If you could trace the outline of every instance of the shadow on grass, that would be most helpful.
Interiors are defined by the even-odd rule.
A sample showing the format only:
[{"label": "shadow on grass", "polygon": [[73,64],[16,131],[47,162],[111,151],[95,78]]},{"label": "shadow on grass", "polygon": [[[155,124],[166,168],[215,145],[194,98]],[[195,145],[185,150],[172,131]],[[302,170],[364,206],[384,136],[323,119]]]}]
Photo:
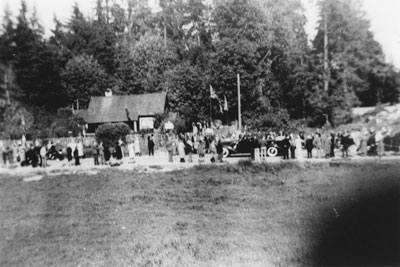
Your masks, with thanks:
[{"label": "shadow on grass", "polygon": [[313,252],[314,262],[315,266],[400,266],[400,188],[399,183],[392,179],[385,179],[384,182],[380,182],[369,186],[368,190],[357,196],[357,200],[351,199],[345,199],[341,205],[333,210],[331,217],[322,219],[325,221],[324,226],[321,230],[316,241],[316,246]]}]

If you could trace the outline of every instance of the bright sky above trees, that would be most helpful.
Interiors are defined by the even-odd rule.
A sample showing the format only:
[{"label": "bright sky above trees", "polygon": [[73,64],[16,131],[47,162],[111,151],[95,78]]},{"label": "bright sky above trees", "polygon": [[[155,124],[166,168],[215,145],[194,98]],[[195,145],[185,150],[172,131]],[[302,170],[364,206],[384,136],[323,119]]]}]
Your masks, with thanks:
[{"label": "bright sky above trees", "polygon": [[[400,8],[400,0],[361,0],[365,8],[367,15],[371,22],[371,30],[373,31],[375,38],[382,46],[388,62],[392,62],[400,70],[400,16],[397,15]],[[49,35],[53,25],[53,21],[54,13],[62,22],[71,16],[73,3],[77,2],[80,8],[85,15],[93,15],[96,0],[26,0],[29,9],[30,11],[35,4],[36,6],[40,22],[45,28],[46,35]],[[305,7],[308,21],[306,29],[310,39],[314,38],[317,19],[317,10],[315,4],[316,0],[302,0]],[[0,16],[2,17],[7,6],[8,6],[14,16],[16,16],[20,7],[20,1],[10,0],[0,0]],[[158,0],[149,0],[150,3],[156,7]]]}]

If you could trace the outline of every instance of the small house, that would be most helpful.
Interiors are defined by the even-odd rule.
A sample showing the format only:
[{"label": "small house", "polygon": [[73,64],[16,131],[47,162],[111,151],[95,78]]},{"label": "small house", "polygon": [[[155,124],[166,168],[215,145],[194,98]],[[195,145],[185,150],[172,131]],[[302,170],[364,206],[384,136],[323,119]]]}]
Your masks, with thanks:
[{"label": "small house", "polygon": [[106,123],[113,123],[122,122],[128,124],[133,131],[137,132],[138,130],[149,129],[153,129],[155,116],[157,114],[164,113],[167,108],[167,93],[165,92],[141,94],[137,95],[113,95],[111,90],[107,90],[104,97],[91,97],[84,119],[88,125],[87,133],[93,133],[99,125]]}]

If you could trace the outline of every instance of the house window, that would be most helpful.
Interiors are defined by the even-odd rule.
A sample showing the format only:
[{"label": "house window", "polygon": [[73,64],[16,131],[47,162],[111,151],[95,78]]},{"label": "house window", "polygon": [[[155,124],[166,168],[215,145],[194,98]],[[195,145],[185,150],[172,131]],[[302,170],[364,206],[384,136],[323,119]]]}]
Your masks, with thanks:
[{"label": "house window", "polygon": [[154,129],[154,117],[142,117],[144,118],[139,118],[139,123],[140,129]]}]

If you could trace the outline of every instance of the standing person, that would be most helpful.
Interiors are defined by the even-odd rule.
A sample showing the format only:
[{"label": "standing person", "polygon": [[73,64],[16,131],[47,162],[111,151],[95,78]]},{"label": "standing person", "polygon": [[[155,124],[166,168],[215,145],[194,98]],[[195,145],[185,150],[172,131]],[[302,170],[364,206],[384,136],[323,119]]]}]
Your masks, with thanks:
[{"label": "standing person", "polygon": [[197,136],[198,132],[198,130],[197,126],[195,122],[192,122],[192,132],[193,136]]},{"label": "standing person", "polygon": [[370,129],[370,134],[367,141],[367,155],[372,156],[376,156],[377,154],[376,144],[375,133],[373,128]]},{"label": "standing person", "polygon": [[94,164],[95,166],[99,165],[99,148],[96,142],[93,142],[93,148],[92,146],[93,154]]},{"label": "standing person", "polygon": [[207,136],[205,138],[205,153],[210,153],[210,138],[211,137]]},{"label": "standing person", "polygon": [[328,158],[330,154],[330,147],[329,136],[324,131],[321,136],[321,141],[322,155],[324,158]]},{"label": "standing person", "polygon": [[154,156],[154,149],[155,143],[154,145],[153,135],[149,136],[148,137],[148,146],[149,156]]},{"label": "standing person", "polygon": [[111,156],[110,150],[108,146],[103,146],[104,156],[104,158],[105,164],[109,163]]},{"label": "standing person", "polygon": [[221,140],[221,138],[218,138],[217,141],[216,147],[216,151],[218,156],[218,160],[221,162],[223,162],[223,146]]},{"label": "standing person", "polygon": [[[254,160],[255,160],[255,149],[260,147],[260,145],[256,136],[254,135],[252,135],[249,139],[247,144],[251,155],[251,159]],[[220,141],[219,139],[218,141]],[[222,154],[222,151],[221,152]]]},{"label": "standing person", "polygon": [[386,135],[386,129],[385,127],[381,127],[383,128],[377,132],[375,136],[375,141],[377,145],[377,150],[379,158],[382,158],[380,157],[384,156],[385,151],[384,144],[384,139]]},{"label": "standing person", "polygon": [[368,134],[365,129],[365,131],[362,132],[361,135],[360,143],[358,149],[360,155],[365,156],[367,155],[367,146],[368,138]]},{"label": "standing person", "polygon": [[313,141],[312,137],[310,136],[312,135],[308,135],[305,142],[305,147],[307,151],[307,158],[312,158]]},{"label": "standing person", "polygon": [[283,159],[286,160],[284,159],[289,159],[290,140],[289,136],[290,135],[286,134],[285,133],[284,138],[282,141],[283,153]]},{"label": "standing person", "polygon": [[330,133],[330,157],[334,158],[335,156],[335,144],[336,146],[335,134],[332,130]]},{"label": "standing person", "polygon": [[3,149],[2,154],[2,158],[4,166],[7,166],[7,159],[8,151],[8,147],[7,147]]},{"label": "standing person", "polygon": [[73,153],[74,155],[75,162],[75,166],[76,166],[80,165],[79,156],[79,154],[78,147],[75,147],[75,149]]},{"label": "standing person", "polygon": [[67,147],[67,159],[69,163],[72,161],[73,156],[72,143],[69,143]]},{"label": "standing person", "polygon": [[184,138],[180,136],[178,142],[178,152],[181,164],[182,163],[186,162],[185,161],[185,144],[183,139]]},{"label": "standing person", "polygon": [[8,163],[10,166],[14,164],[14,155],[13,146],[12,144],[9,148],[8,146],[7,153],[7,157]]},{"label": "standing person", "polygon": [[41,162],[43,168],[45,168],[47,164],[46,150],[46,146],[44,145],[43,144],[40,150]]},{"label": "standing person", "polygon": [[203,135],[203,130],[201,122],[197,122],[197,124],[196,124],[198,129],[198,133],[199,135]]},{"label": "standing person", "polygon": [[10,147],[8,147],[7,155],[8,159],[8,162],[10,166],[14,164],[14,155],[12,146]]},{"label": "standing person", "polygon": [[98,162],[102,165],[106,164],[105,163],[105,159],[104,150],[103,142],[99,142],[101,143],[98,146],[99,156],[100,162]]},{"label": "standing person", "polygon": [[303,158],[302,151],[302,144],[303,140],[301,138],[299,134],[298,134],[295,139],[295,141],[297,152],[297,158]]},{"label": "standing person", "polygon": [[290,133],[289,137],[290,143],[290,149],[291,159],[295,159],[296,157],[295,152],[297,147],[296,146],[296,140],[293,134],[294,133]]},{"label": "standing person", "polygon": [[4,146],[3,145],[2,141],[0,141],[0,152],[1,158],[0,167],[4,164],[5,167],[5,163],[4,159],[3,154],[5,150]]},{"label": "standing person", "polygon": [[209,146],[209,150],[211,154],[211,161],[213,164],[216,160],[215,159],[216,152],[217,154],[216,147],[216,141],[214,137],[211,137],[210,140]]},{"label": "standing person", "polygon": [[172,135],[173,134],[171,134],[167,136],[166,149],[168,153],[168,160],[169,162],[173,162],[173,159],[174,147],[175,149],[174,145],[174,141]]},{"label": "standing person", "polygon": [[[0,153],[1,157],[2,157],[4,149],[3,146],[2,141],[0,141]],[[3,164],[3,160],[4,162],[3,158],[0,163],[0,168]]]},{"label": "standing person", "polygon": [[187,154],[188,156],[188,162],[193,162],[192,158],[193,150],[193,144],[191,140],[190,135],[187,140],[185,145]]},{"label": "standing person", "polygon": [[321,136],[319,132],[317,132],[314,136],[313,143],[313,145],[316,149],[317,153],[317,158],[321,158],[322,143],[321,142]]},{"label": "standing person", "polygon": [[347,132],[344,132],[341,137],[342,152],[342,156],[343,158],[347,158],[348,156],[349,140],[349,136],[348,138]]},{"label": "standing person", "polygon": [[115,151],[116,155],[115,155],[117,160],[121,160],[122,158],[122,150],[119,142],[116,143]]},{"label": "standing person", "polygon": [[193,149],[193,153],[197,154],[198,152],[197,153],[199,142],[199,138],[198,136],[194,136],[192,137]]},{"label": "standing person", "polygon": [[16,144],[13,144],[12,146],[13,158],[13,162],[19,162],[17,161],[18,157],[18,149]]},{"label": "standing person", "polygon": [[25,145],[21,144],[20,143],[18,152],[21,164],[23,162],[25,162],[25,151],[24,146]]},{"label": "standing person", "polygon": [[134,144],[136,156],[140,156],[141,154],[139,139],[138,135],[135,136],[135,140]]},{"label": "standing person", "polygon": [[205,145],[202,139],[200,138],[199,140],[198,147],[197,151],[199,159],[199,164],[204,163],[205,151]]},{"label": "standing person", "polygon": [[79,158],[83,158],[84,156],[83,145],[82,140],[78,140],[80,141],[77,143],[78,154]]},{"label": "standing person", "polygon": [[29,164],[30,163],[34,168],[38,166],[39,160],[38,155],[36,153],[32,144],[30,146],[29,144],[28,150],[26,154],[27,164]]},{"label": "standing person", "polygon": [[128,145],[129,160],[130,158],[129,163],[133,164],[134,162],[135,164],[135,152],[134,145],[133,141],[130,141]]}]

